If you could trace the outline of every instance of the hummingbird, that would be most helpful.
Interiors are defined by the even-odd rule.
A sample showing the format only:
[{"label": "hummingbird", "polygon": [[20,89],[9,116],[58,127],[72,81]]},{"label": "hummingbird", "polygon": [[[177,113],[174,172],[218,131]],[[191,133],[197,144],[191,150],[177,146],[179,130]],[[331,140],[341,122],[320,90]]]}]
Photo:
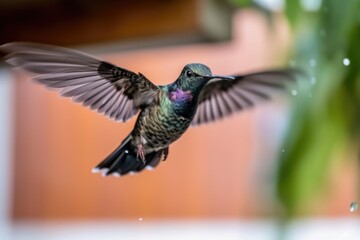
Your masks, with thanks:
[{"label": "hummingbird", "polygon": [[167,159],[169,152],[169,146],[183,135],[186,130],[191,126],[212,122],[253,106],[259,101],[271,99],[274,90],[285,90],[289,80],[295,80],[298,71],[294,69],[276,69],[246,74],[229,76],[213,75],[209,67],[200,63],[192,63],[184,66],[178,78],[172,83],[165,85],[156,85],[142,74],[131,71],[95,57],[79,51],[50,45],[21,42],[3,44],[0,49],[6,53],[4,58],[7,63],[15,67],[19,67],[36,75],[33,79],[37,82],[49,88],[58,90],[61,95],[69,98],[116,121],[124,122],[139,113],[133,129],[117,148],[93,169],[93,172],[101,172],[103,176],[121,176],[142,171],[144,169],[153,169],[162,161]]}]

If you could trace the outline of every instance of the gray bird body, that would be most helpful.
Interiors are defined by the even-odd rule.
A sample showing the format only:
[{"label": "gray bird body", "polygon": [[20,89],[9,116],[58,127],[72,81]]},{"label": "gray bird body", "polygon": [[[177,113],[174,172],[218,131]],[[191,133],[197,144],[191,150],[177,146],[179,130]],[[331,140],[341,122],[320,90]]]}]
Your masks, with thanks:
[{"label": "gray bird body", "polygon": [[140,73],[136,73],[114,65],[78,51],[47,45],[27,43],[9,43],[0,47],[0,49],[8,53],[4,59],[13,66],[18,66],[37,75],[34,80],[48,87],[60,90],[61,95],[72,99],[117,121],[126,121],[140,111],[133,130],[116,149],[95,168],[95,172],[101,171],[105,175],[113,175],[118,176],[141,171],[145,168],[155,168],[161,160],[167,158],[169,151],[169,145],[181,137],[190,125],[197,125],[217,120],[248,107],[252,107],[258,100],[268,100],[274,90],[284,89],[287,81],[294,79],[298,71],[286,69],[282,70],[273,70],[230,77],[212,75],[211,70],[203,64],[189,64],[184,67],[179,77],[173,83],[163,86],[157,86]]}]

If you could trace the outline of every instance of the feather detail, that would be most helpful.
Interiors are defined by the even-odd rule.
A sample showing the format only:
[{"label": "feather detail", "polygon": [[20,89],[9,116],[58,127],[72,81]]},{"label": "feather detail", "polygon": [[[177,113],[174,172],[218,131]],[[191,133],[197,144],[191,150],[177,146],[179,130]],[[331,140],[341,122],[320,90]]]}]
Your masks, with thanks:
[{"label": "feather detail", "polygon": [[93,110],[96,110],[117,121],[125,121],[135,115],[139,109],[151,103],[159,92],[158,87],[153,84],[144,76],[114,65],[110,63],[102,61],[90,55],[78,51],[65,48],[48,45],[17,42],[19,43],[10,43],[0,46],[0,49],[8,53],[5,57],[7,63],[39,75],[33,78],[35,81],[52,89],[59,90],[62,96],[72,98],[75,102],[79,102]]}]

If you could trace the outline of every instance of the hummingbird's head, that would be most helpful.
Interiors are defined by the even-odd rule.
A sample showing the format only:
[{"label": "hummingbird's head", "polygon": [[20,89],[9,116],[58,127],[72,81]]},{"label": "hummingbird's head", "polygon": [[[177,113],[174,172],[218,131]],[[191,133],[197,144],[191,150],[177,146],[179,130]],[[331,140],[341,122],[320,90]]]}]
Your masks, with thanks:
[{"label": "hummingbird's head", "polygon": [[203,87],[212,79],[217,78],[230,80],[234,79],[231,77],[212,75],[210,68],[205,65],[198,63],[190,63],[192,64],[187,64],[183,69],[180,75],[176,81],[176,85],[183,90],[185,90],[193,92],[200,92]]}]

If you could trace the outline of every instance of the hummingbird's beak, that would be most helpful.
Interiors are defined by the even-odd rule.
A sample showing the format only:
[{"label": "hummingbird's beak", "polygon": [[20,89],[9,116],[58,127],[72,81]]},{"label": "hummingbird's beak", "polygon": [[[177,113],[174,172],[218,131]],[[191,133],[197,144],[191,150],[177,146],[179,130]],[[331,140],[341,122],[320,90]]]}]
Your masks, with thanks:
[{"label": "hummingbird's beak", "polygon": [[234,80],[235,78],[231,76],[222,76],[216,75],[212,75],[210,76],[203,76],[204,78],[210,80],[216,78],[224,80]]},{"label": "hummingbird's beak", "polygon": [[212,75],[212,78],[219,78],[223,80],[234,80],[235,78],[231,76],[224,76]]},{"label": "hummingbird's beak", "polygon": [[219,78],[223,80],[234,80],[235,78],[231,76],[224,76],[212,75],[211,74],[210,79],[217,78]]}]

